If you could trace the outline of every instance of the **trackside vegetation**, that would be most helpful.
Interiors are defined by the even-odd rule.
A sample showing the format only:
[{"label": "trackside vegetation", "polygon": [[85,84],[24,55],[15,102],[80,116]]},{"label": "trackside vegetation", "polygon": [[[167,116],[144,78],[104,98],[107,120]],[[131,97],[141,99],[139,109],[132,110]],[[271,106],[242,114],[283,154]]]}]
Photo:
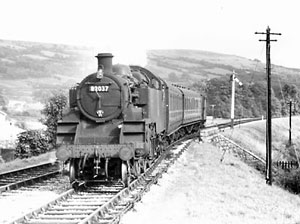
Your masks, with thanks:
[{"label": "trackside vegetation", "polygon": [[32,156],[36,156],[40,154],[51,150],[55,147],[56,139],[57,122],[61,118],[63,110],[67,104],[67,98],[64,94],[60,92],[61,93],[54,93],[46,102],[44,108],[41,113],[44,117],[40,120],[48,128],[45,130],[29,130],[19,134],[17,141],[17,145],[15,155],[18,158],[27,158]]},{"label": "trackside vegetation", "polygon": [[[292,136],[291,134],[292,145],[289,144],[289,117],[272,119],[272,162],[274,170],[274,183],[294,193],[299,194],[300,192],[300,167],[296,165],[295,166],[285,167],[280,166],[277,162],[292,162],[295,164],[299,163],[300,153],[300,116],[292,116]],[[266,150],[265,135],[266,137],[266,120],[261,120],[253,123],[237,126],[233,129],[225,130],[224,135],[225,135],[241,146],[249,150],[263,158],[265,158]]]}]

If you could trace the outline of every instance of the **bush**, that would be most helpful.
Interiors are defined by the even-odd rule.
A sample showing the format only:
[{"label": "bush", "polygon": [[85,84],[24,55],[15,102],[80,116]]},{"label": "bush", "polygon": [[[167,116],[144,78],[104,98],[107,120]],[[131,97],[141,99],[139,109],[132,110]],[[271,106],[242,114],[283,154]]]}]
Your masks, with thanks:
[{"label": "bush", "polygon": [[18,135],[17,144],[15,155],[18,158],[27,158],[32,156],[36,156],[42,153],[44,153],[50,150],[49,145],[49,136],[44,131],[40,130],[32,130],[24,132],[23,132]]},{"label": "bush", "polygon": [[279,173],[278,181],[281,186],[293,193],[298,194],[300,193],[300,170],[298,169],[296,170],[286,170],[288,171],[281,170]]},{"label": "bush", "polygon": [[40,120],[43,124],[47,126],[47,131],[49,138],[49,143],[52,147],[56,147],[56,141],[57,125],[58,121],[62,118],[63,109],[66,107],[67,103],[67,98],[63,93],[59,92],[60,93],[55,93],[54,96],[51,96],[46,103],[44,108],[41,112],[44,117],[44,118]]}]

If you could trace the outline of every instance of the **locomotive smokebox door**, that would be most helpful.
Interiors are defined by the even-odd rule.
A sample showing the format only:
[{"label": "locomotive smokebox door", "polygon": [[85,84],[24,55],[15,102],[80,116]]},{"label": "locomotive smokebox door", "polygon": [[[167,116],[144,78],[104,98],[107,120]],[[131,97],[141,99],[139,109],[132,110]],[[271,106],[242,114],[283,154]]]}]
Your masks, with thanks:
[{"label": "locomotive smokebox door", "polygon": [[[85,78],[79,85],[76,98],[77,100],[77,104],[81,111],[85,116],[91,120],[102,123],[114,119],[118,119],[123,111],[127,106],[129,102],[129,93],[126,80],[125,80],[118,76],[112,74],[111,59],[103,58],[105,59],[100,60],[99,68],[98,72],[90,75]],[[103,69],[103,76],[99,79],[99,74]]]}]

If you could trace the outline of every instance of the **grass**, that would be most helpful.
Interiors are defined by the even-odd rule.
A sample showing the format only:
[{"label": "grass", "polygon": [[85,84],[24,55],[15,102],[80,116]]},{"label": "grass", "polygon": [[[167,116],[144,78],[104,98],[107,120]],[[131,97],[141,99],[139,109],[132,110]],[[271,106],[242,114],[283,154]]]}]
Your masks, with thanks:
[{"label": "grass", "polygon": [[[233,129],[228,129],[224,131],[224,135],[228,137],[245,148],[250,150],[264,158],[266,153],[266,120],[262,120],[238,126]],[[289,147],[287,146],[289,138],[289,117],[285,118],[280,118],[272,119],[272,146],[273,160],[292,160],[297,158],[292,158],[289,151]],[[298,135],[300,131],[300,117],[295,115],[292,119],[292,133],[291,137],[293,146],[296,150],[297,154],[300,155],[300,138]]]},{"label": "grass", "polygon": [[188,223],[220,223],[267,224],[279,224],[288,223],[295,224],[300,221],[300,198],[274,185],[270,186],[266,184],[263,176],[256,170],[246,164],[240,159],[229,153],[226,154],[223,162],[219,162],[223,151],[209,143],[194,143],[168,171],[158,182],[158,185],[151,186],[150,192],[144,195],[141,203],[135,205],[136,211],[127,213],[120,224],[155,223],[171,224]]},{"label": "grass", "polygon": [[[300,131],[300,117],[295,115],[292,119],[292,130],[291,135],[292,145],[289,145],[289,118],[282,118],[272,119],[272,160],[273,164],[279,161],[299,161],[300,157],[300,138],[298,135]],[[266,121],[264,120],[238,126],[233,129],[229,129],[225,130],[224,135],[228,137],[238,144],[263,158],[267,157],[266,156]],[[288,190],[295,193],[300,193],[300,185],[299,181],[300,169],[295,168],[288,170],[283,170],[279,168],[277,173],[274,177],[274,182],[278,184]]]},{"label": "grass", "polygon": [[41,155],[25,159],[16,159],[12,161],[4,163],[0,163],[0,173],[6,172],[12,170],[18,169],[31,166],[40,164],[48,162],[54,162],[56,159],[55,152],[53,151]]}]

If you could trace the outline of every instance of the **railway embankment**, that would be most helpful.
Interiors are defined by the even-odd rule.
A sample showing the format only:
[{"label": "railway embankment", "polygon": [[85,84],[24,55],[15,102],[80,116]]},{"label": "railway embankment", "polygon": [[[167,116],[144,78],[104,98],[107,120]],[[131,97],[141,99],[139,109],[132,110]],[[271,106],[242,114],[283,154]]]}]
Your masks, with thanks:
[{"label": "railway embankment", "polygon": [[277,186],[270,186],[265,183],[264,176],[258,171],[244,163],[241,159],[230,153],[226,153],[222,163],[220,161],[223,151],[210,143],[194,143],[170,169],[163,176],[159,181],[157,185],[152,186],[149,192],[143,197],[141,202],[135,205],[135,209],[127,213],[122,219],[121,224],[148,223],[162,223],[166,224],[171,223],[223,223],[261,223],[265,224],[300,223],[300,197],[288,192]]},{"label": "railway embankment", "polygon": [[[272,119],[272,162],[274,173],[273,182],[295,193],[300,194],[300,171],[299,167],[300,161],[300,140],[299,136],[300,132],[300,116],[293,116],[290,124],[289,117]],[[266,120],[254,122],[237,126],[233,129],[227,129],[221,134],[232,140],[243,148],[250,151],[260,157],[264,159],[266,158]]]},{"label": "railway embankment", "polygon": [[[291,155],[295,157],[295,159],[300,156],[300,140],[299,136],[300,132],[300,116],[293,116],[291,120],[291,142],[293,144],[289,147],[289,130],[290,126],[288,117],[284,118],[278,118],[272,119],[272,153],[273,161],[282,160],[286,160],[291,159]],[[266,120],[261,120],[259,121],[253,122],[235,126],[234,129],[226,129],[222,134],[227,137],[231,139],[238,144],[248,149],[264,158],[266,154]]]}]

